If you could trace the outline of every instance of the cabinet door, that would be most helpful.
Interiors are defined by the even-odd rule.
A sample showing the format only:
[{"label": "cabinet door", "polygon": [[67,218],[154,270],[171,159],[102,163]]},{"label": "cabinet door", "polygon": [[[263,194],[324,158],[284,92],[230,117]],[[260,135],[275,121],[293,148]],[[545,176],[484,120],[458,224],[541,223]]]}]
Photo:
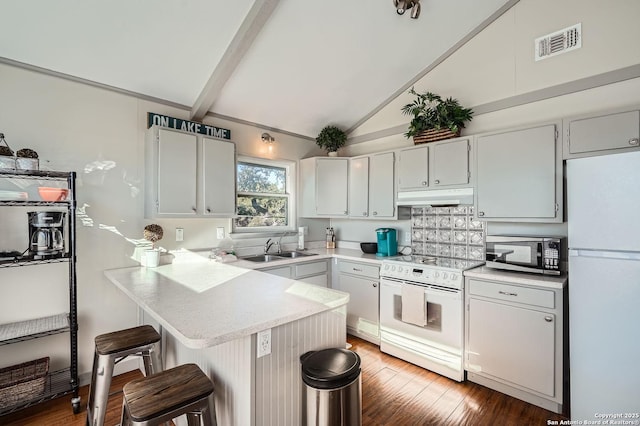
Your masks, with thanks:
[{"label": "cabinet door", "polygon": [[429,153],[427,145],[421,147],[406,149],[399,151],[398,166],[398,190],[401,191],[426,188],[429,183],[428,173],[429,163]]},{"label": "cabinet door", "polygon": [[567,124],[567,133],[569,154],[576,154],[609,150],[614,149],[639,147],[640,131],[640,111],[636,111],[638,110],[582,119],[569,120]]},{"label": "cabinet door", "polygon": [[556,170],[558,159],[556,155],[556,139],[555,124],[533,128],[477,137],[477,204],[476,209],[478,217],[485,219],[520,219],[524,221],[528,219],[557,219]]},{"label": "cabinet door", "polygon": [[463,185],[469,183],[469,143],[467,139],[458,141],[446,143],[438,143],[431,147],[431,165],[430,169],[432,178],[430,184],[435,188],[447,185]]},{"label": "cabinet door", "polygon": [[370,156],[369,185],[368,192],[370,216],[376,218],[393,218],[395,213],[394,174],[394,153],[384,153]]},{"label": "cabinet door", "polygon": [[196,215],[197,149],[197,135],[189,134],[160,129],[158,143],[158,158],[157,181],[158,189],[157,214],[180,215]]},{"label": "cabinet door", "polygon": [[202,143],[203,196],[204,215],[230,217],[235,215],[236,205],[236,174],[235,151],[235,144],[218,140],[203,138]]},{"label": "cabinet door", "polygon": [[491,377],[497,378],[542,394],[555,397],[555,318],[553,314],[470,298],[468,309],[467,357],[466,362],[467,370]]},{"label": "cabinet door", "polygon": [[316,211],[319,215],[342,216],[346,216],[348,213],[347,205],[348,201],[348,158],[332,159],[325,159],[318,159],[316,165]]},{"label": "cabinet door", "polygon": [[358,218],[367,217],[369,214],[369,157],[362,157],[349,160],[349,213],[350,217]]},{"label": "cabinet door", "polygon": [[276,275],[281,277],[290,278],[292,277],[292,273],[291,268],[290,266],[283,266],[285,267],[280,267],[265,269],[261,269],[261,271],[269,274]]},{"label": "cabinet door", "polygon": [[347,306],[347,326],[358,331],[377,336],[379,324],[379,288],[377,280],[354,276],[340,273],[339,276],[338,290],[346,292],[350,294],[350,299]]}]

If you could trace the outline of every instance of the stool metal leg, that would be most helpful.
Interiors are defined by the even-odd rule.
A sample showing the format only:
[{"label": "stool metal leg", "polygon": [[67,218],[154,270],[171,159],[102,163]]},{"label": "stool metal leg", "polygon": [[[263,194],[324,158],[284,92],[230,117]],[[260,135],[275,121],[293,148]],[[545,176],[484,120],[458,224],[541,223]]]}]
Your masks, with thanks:
[{"label": "stool metal leg", "polygon": [[89,426],[103,426],[104,422],[110,386],[112,378],[114,366],[114,361],[112,356],[103,356],[96,354],[95,361],[97,361],[95,365],[93,374],[95,381],[92,383],[95,384],[90,391],[91,395],[89,399],[88,414]]},{"label": "stool metal leg", "polygon": [[142,355],[144,363],[145,372],[145,376],[149,376],[149,375],[163,371],[162,359],[161,346],[160,342],[150,345],[149,349],[143,352]]}]

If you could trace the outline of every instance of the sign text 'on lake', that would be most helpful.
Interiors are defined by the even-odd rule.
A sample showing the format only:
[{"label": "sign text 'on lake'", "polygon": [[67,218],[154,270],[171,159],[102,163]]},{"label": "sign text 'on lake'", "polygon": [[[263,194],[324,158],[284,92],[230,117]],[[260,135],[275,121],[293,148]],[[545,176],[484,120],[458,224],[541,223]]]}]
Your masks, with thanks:
[{"label": "sign text 'on lake'", "polygon": [[162,127],[180,130],[193,133],[201,134],[222,139],[230,140],[231,136],[231,132],[229,129],[225,129],[200,123],[149,112],[148,115],[148,128],[154,125],[157,125]]}]

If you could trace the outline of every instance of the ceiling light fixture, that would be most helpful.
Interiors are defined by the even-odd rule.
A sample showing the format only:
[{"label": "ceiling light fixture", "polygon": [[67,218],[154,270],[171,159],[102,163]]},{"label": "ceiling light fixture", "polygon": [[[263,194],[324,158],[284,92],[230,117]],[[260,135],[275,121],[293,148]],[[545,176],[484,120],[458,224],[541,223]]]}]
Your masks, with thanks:
[{"label": "ceiling light fixture", "polygon": [[261,140],[265,143],[270,144],[275,142],[275,140],[271,135],[267,133],[263,133],[261,136]]},{"label": "ceiling light fixture", "polygon": [[416,19],[420,16],[421,6],[418,0],[393,0],[394,4],[396,8],[397,14],[402,15],[408,10],[412,8],[410,16],[412,19]]}]

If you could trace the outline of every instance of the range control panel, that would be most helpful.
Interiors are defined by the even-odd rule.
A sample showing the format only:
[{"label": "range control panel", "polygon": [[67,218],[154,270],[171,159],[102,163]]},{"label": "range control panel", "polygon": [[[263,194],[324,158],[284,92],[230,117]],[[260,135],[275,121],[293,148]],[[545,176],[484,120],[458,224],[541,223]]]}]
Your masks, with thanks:
[{"label": "range control panel", "polygon": [[381,277],[395,278],[425,284],[431,284],[460,289],[463,287],[463,275],[461,271],[454,270],[439,267],[398,262],[397,263],[383,262],[380,273]]}]

